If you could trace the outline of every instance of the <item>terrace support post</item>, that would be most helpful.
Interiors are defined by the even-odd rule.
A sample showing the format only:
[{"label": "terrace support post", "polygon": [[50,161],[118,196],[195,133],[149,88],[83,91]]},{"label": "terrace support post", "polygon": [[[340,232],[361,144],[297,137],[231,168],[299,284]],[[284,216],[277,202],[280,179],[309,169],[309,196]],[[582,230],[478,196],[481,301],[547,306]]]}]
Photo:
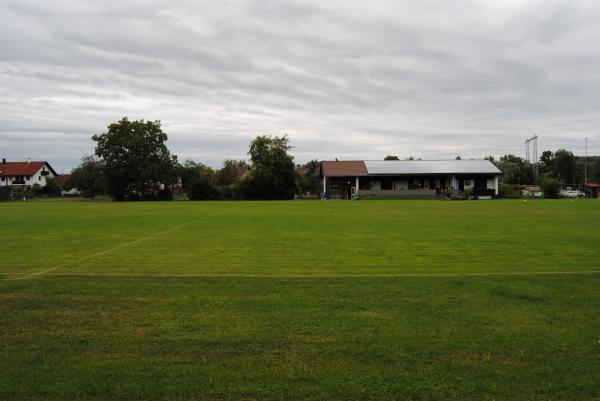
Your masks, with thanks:
[{"label": "terrace support post", "polygon": [[356,188],[355,193],[358,198],[359,192],[359,178],[357,175],[356,180],[356,185],[355,183]]},{"label": "terrace support post", "polygon": [[494,178],[494,185],[495,195],[497,196],[499,192],[499,188],[498,183],[499,180],[497,174]]},{"label": "terrace support post", "polygon": [[327,187],[327,177],[325,176],[323,176],[323,196],[324,198],[327,191],[326,189]]}]

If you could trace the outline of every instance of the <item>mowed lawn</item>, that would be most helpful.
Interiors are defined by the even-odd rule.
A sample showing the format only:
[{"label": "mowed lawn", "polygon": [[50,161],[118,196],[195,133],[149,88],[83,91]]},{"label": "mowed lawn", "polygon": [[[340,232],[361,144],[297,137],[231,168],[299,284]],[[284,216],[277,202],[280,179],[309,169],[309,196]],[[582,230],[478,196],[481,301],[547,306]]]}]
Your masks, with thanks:
[{"label": "mowed lawn", "polygon": [[172,400],[324,400],[353,399],[458,400],[600,400],[600,202],[595,200],[557,201],[341,201],[120,203],[65,200],[0,203],[0,399],[13,400]]}]

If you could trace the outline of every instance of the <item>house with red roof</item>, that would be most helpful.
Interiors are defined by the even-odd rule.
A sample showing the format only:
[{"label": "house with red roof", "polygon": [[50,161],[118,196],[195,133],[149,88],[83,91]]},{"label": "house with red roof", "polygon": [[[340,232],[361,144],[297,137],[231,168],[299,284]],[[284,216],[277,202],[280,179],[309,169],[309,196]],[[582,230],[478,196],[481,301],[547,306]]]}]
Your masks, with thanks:
[{"label": "house with red roof", "polygon": [[0,165],[0,186],[14,186],[18,185],[27,186],[32,186],[35,184],[42,186],[46,186],[46,177],[55,177],[58,175],[56,172],[47,161],[39,161],[9,162],[3,159]]}]

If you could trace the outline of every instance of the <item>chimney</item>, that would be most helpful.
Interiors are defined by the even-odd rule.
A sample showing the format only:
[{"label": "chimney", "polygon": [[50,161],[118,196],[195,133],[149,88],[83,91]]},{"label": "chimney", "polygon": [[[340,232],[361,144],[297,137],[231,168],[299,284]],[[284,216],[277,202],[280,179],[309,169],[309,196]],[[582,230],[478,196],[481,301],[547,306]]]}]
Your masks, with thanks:
[{"label": "chimney", "polygon": [[29,156],[28,158],[28,164],[32,163],[31,162],[31,158]]},{"label": "chimney", "polygon": [[4,157],[2,160],[2,164],[6,164],[6,160]]}]

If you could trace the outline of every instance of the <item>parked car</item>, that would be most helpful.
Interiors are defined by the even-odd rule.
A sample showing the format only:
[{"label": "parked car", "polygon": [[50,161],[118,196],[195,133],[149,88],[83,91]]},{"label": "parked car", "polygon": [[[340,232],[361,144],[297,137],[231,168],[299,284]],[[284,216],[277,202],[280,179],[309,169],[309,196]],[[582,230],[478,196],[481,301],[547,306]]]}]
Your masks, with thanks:
[{"label": "parked car", "polygon": [[572,198],[585,197],[584,193],[578,190],[575,190],[571,188],[567,188],[565,189],[560,191],[559,194],[561,197]]}]

